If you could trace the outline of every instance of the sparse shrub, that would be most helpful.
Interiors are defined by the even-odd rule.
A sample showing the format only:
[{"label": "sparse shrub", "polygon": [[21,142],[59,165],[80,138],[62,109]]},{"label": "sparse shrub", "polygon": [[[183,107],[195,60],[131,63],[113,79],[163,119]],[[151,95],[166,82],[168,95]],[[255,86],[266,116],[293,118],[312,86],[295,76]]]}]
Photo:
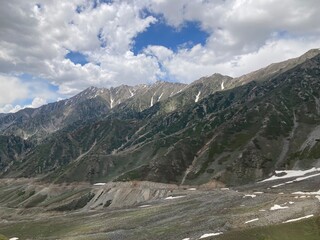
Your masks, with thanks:
[{"label": "sparse shrub", "polygon": [[0,240],[8,240],[8,238],[3,235],[0,234]]}]

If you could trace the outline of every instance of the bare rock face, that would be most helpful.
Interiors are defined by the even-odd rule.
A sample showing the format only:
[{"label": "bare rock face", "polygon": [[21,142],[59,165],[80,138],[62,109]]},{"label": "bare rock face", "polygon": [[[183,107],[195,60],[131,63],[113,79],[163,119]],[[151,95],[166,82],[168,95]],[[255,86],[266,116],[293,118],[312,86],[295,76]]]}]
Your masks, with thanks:
[{"label": "bare rock face", "polygon": [[113,109],[123,103],[126,109],[137,111],[142,111],[150,107],[160,101],[172,96],[185,87],[184,84],[160,82],[150,85],[140,85],[132,87],[124,85],[114,88],[101,88],[91,87],[71,98],[54,103],[49,104],[36,109],[26,109],[22,110],[17,113],[7,114],[0,115],[0,133],[3,135],[15,135],[25,139],[29,139],[35,141],[41,141],[49,135],[77,122],[84,122],[99,118],[109,113]]}]

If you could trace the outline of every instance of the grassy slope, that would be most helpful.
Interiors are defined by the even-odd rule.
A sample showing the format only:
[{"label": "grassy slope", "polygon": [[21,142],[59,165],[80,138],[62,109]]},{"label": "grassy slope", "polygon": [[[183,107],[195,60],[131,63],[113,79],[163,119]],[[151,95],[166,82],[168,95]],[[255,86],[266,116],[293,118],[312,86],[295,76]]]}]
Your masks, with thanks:
[{"label": "grassy slope", "polygon": [[227,240],[320,240],[320,217],[317,217],[309,219],[305,220],[291,223],[262,227],[255,228],[236,231],[224,234],[218,237],[210,238],[206,239]]},{"label": "grassy slope", "polygon": [[[78,234],[81,234],[88,239],[100,239],[101,235],[107,236],[103,232],[117,231],[114,226],[104,227],[98,225],[96,220],[91,218],[91,220],[84,221],[74,219],[67,223],[67,221],[57,222],[51,220],[31,223],[22,223],[1,228],[0,231],[8,235],[13,232],[17,233],[17,235],[39,239],[48,237],[53,235],[62,237],[60,239],[66,239],[68,234],[70,239],[75,239]],[[320,217],[319,217],[292,223],[255,228],[229,232],[223,235],[205,239],[228,240],[320,240]],[[147,230],[137,231],[128,226],[127,218],[135,218],[141,221],[141,217],[145,217],[146,212],[143,214],[135,212],[130,214],[126,213],[124,217],[122,213],[121,216],[108,215],[115,221],[124,220],[124,222],[119,230],[127,230],[137,232],[132,235],[136,237],[138,232],[141,234],[143,232],[147,236],[151,234],[161,235],[162,230],[163,231],[168,233],[163,235],[169,237],[173,226],[178,227],[174,223],[170,226],[164,226]],[[100,231],[102,227],[104,231]],[[74,238],[70,237],[74,234]],[[144,239],[148,239],[139,235]]]}]

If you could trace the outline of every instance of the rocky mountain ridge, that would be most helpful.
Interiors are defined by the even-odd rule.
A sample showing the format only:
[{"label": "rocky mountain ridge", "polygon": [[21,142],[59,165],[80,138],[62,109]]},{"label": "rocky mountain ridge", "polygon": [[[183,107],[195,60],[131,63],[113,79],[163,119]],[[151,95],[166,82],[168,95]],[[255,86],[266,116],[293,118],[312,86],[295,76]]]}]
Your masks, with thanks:
[{"label": "rocky mountain ridge", "polygon": [[152,85],[141,85],[137,87],[122,86],[110,89],[100,89],[92,87],[70,99],[47,105],[38,109],[26,109],[14,114],[0,116],[0,126],[1,134],[7,136],[14,134],[22,139],[27,138],[28,147],[23,153],[18,151],[14,158],[4,161],[1,154],[2,177],[41,177],[44,181],[59,182],[88,181],[115,181],[144,180],[184,184],[201,184],[212,181],[218,181],[228,185],[238,185],[262,179],[278,168],[296,168],[301,169],[319,165],[319,135],[318,126],[320,122],[319,102],[320,50],[312,50],[299,58],[273,65],[237,80],[217,74],[197,81],[189,85],[173,83],[158,82]]}]

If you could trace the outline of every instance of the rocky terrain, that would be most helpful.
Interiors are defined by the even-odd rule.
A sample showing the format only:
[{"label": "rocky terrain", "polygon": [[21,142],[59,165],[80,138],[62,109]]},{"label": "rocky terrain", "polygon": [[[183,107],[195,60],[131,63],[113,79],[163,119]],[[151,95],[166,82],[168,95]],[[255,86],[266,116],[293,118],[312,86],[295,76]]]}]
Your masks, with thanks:
[{"label": "rocky terrain", "polygon": [[147,182],[103,183],[96,183],[92,185],[87,183],[69,184],[46,184],[40,183],[35,179],[2,179],[0,183],[0,232],[9,238],[30,239],[186,239],[192,240],[197,239],[284,239],[319,239],[320,219],[320,194],[319,190],[320,170],[315,168],[305,171],[280,171],[274,176],[261,182],[254,183],[235,188],[227,188],[220,183],[216,182],[198,186],[181,186]]}]

